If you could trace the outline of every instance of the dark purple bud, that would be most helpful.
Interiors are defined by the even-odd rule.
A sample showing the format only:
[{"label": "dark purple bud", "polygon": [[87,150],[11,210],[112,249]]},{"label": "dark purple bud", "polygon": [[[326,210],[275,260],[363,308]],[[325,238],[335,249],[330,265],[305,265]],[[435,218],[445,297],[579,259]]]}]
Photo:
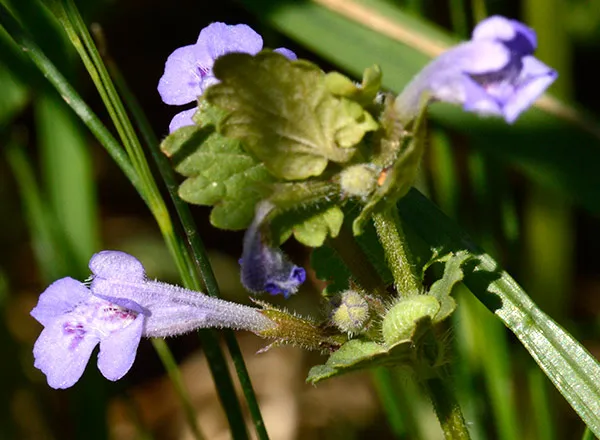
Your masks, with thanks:
[{"label": "dark purple bud", "polygon": [[261,223],[271,208],[266,204],[262,204],[257,209],[255,219],[245,233],[242,258],[240,259],[241,269],[241,281],[245,288],[253,293],[261,293],[266,292],[274,295],[281,294],[286,298],[295,293],[306,278],[306,273],[304,269],[292,263],[280,249],[272,247],[265,243],[260,231]]}]

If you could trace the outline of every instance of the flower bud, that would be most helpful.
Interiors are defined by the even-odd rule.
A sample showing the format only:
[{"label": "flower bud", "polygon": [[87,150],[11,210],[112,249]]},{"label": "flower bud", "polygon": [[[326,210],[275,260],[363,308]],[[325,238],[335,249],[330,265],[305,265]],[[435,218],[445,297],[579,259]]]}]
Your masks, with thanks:
[{"label": "flower bud", "polygon": [[343,192],[352,197],[366,198],[373,192],[376,186],[378,174],[376,170],[373,166],[366,164],[357,164],[349,167],[343,170],[340,175],[340,184]]},{"label": "flower bud", "polygon": [[369,307],[367,302],[364,297],[355,291],[349,290],[341,293],[341,303],[334,311],[332,317],[333,323],[341,330],[350,334],[359,333],[363,331],[369,318]]},{"label": "flower bud", "polygon": [[390,309],[383,320],[382,328],[383,338],[386,344],[391,345],[403,340],[409,339],[416,327],[416,323],[421,319],[428,317],[432,319],[440,309],[440,303],[435,297],[428,295],[415,295],[401,300]]}]

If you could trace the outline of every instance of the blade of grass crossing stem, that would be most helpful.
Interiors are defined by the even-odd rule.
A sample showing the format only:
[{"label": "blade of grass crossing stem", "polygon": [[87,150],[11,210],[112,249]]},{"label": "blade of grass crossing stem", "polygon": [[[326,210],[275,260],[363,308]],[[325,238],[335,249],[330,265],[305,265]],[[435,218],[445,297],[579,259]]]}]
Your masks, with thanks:
[{"label": "blade of grass crossing stem", "polygon": [[465,273],[465,283],[472,293],[506,325],[518,338],[540,367],[583,420],[597,436],[600,432],[600,364],[583,346],[539,309],[515,281],[488,255],[480,251],[466,234],[460,230],[431,203],[416,191],[412,189],[398,206],[408,227],[433,248],[440,249],[444,252],[466,249],[475,256],[474,266]]},{"label": "blade of grass crossing stem", "polygon": [[[144,113],[117,67],[107,55],[105,61],[113,79],[131,114],[159,169],[184,229],[198,269],[201,274],[208,293],[213,296],[220,297],[220,292],[203,244],[200,236],[196,233],[197,228],[189,207],[177,194],[178,187],[174,172],[168,159],[160,150],[159,141]],[[225,340],[231,355],[253,422],[256,431],[259,439],[267,439],[268,437],[262,416],[242,354],[233,332],[229,330],[224,330]],[[100,42],[102,40],[100,28],[92,29],[95,35],[100,36]],[[101,52],[107,54],[106,49]]]},{"label": "blade of grass crossing stem", "polygon": [[153,179],[142,148],[121,101],[83,20],[73,1],[69,0],[53,0],[55,12],[58,20],[62,23],[73,45],[78,52],[97,88],[133,164],[146,187],[146,191],[151,195],[150,200],[151,202],[160,198],[157,187],[153,183]]},{"label": "blade of grass crossing stem", "polygon": [[[131,182],[148,206],[151,206],[148,195],[139,176],[122,148],[106,128],[75,91],[53,64],[43,53],[27,33],[23,30],[3,4],[0,3],[0,23],[8,32],[18,45],[22,48],[75,112],[84,122],[105,148]],[[209,361],[209,365],[214,365],[215,361],[220,360],[218,371],[219,377],[225,377],[227,370],[225,359],[219,348],[216,336],[209,331],[202,331],[204,347],[207,354],[216,347],[216,353]],[[232,405],[227,405],[226,410],[228,417],[235,413],[237,422],[231,426],[234,438],[247,438],[240,407],[238,402],[238,411],[231,411]],[[174,234],[170,234],[170,238],[165,239],[173,255],[174,254],[181,254],[176,250],[182,247],[182,243],[178,243]],[[164,214],[159,217],[159,225],[163,234],[170,221],[168,215],[165,207]],[[232,382],[229,377],[227,391],[231,400],[237,401]],[[184,270],[182,276],[185,280],[189,281],[190,271]]]},{"label": "blade of grass crossing stem", "polygon": [[139,193],[144,197],[140,180],[131,163],[121,146],[75,90],[68,82],[64,76],[44,54],[28,33],[18,23],[4,5],[0,2],[0,23],[18,45],[29,57],[50,83],[54,86],[61,96],[78,116],[86,125],[102,145]]},{"label": "blade of grass crossing stem", "polygon": [[43,95],[35,101],[37,133],[44,184],[50,204],[66,240],[66,244],[75,258],[78,278],[83,278],[88,273],[87,260],[97,250],[99,245],[95,188],[90,153],[79,125],[79,121],[74,118],[70,109],[53,93]]},{"label": "blade of grass crossing stem", "polygon": [[[78,36],[82,39],[88,54],[79,51],[82,56],[90,55],[89,59],[99,75],[99,81],[95,81],[98,89],[104,89],[104,94],[111,103],[105,102],[108,108],[113,107],[111,115],[125,131],[125,142],[130,142],[130,157],[133,163],[138,165],[138,171],[143,177],[143,181],[149,194],[149,199],[155,202],[149,207],[153,213],[177,263],[184,282],[187,287],[197,290],[201,288],[193,260],[185,247],[178,245],[171,220],[151,174],[141,146],[112,80],[96,46],[73,2],[66,0],[64,4],[68,24],[73,24]],[[215,382],[229,421],[232,434],[237,438],[245,438],[247,434],[240,405],[235,392],[229,371],[213,331],[199,331],[200,335]],[[231,331],[226,333],[236,366],[245,369],[239,348]],[[245,391],[251,385],[246,371],[246,381],[241,378]],[[202,258],[206,261],[206,267],[211,270],[205,251]],[[163,155],[157,150],[152,152],[155,159]],[[262,418],[257,426],[264,428]],[[201,271],[203,277],[206,281],[205,271]],[[162,165],[170,165],[165,160]],[[218,287],[216,292],[208,292],[218,295]],[[191,235],[192,230],[186,229]]]}]

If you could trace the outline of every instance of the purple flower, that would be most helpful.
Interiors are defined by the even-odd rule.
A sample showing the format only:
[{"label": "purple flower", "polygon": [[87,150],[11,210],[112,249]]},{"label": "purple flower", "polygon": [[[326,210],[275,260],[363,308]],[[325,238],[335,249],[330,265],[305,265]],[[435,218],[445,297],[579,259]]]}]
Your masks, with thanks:
[{"label": "purple flower", "polygon": [[46,374],[49,385],[54,388],[68,388],[79,380],[95,346],[100,343],[98,366],[103,375],[110,380],[118,380],[128,371],[133,363],[142,332],[145,315],[139,310],[127,309],[93,295],[86,285],[71,278],[63,278],[53,283],[41,295],[37,305],[30,314],[45,327],[34,345],[35,366]]},{"label": "purple flower", "polygon": [[[203,28],[196,43],[176,49],[168,58],[165,67],[165,71],[159,82],[158,89],[162,99],[165,103],[173,105],[183,105],[197,100],[207,87],[219,81],[213,76],[212,67],[217,58],[227,53],[236,52],[248,53],[254,55],[261,51],[263,47],[262,37],[248,26],[243,24],[237,25],[228,25],[217,22]],[[195,112],[195,108],[181,112],[176,115],[171,122],[169,127],[170,133],[185,125],[193,125],[192,117]],[[288,49],[280,48],[275,50],[290,59],[296,59],[296,55]]]},{"label": "purple flower", "polygon": [[256,309],[207,296],[201,293],[147,279],[142,264],[133,256],[117,251],[104,251],[94,255],[90,261],[90,268],[94,275],[89,286],[70,278],[64,278],[55,282],[43,292],[36,307],[31,311],[31,315],[45,327],[34,346],[35,367],[46,374],[49,385],[54,388],[68,388],[79,380],[95,346],[100,343],[98,366],[103,375],[110,380],[117,380],[124,376],[132,366],[141,337],[164,337],[188,332],[198,328],[223,327],[248,330],[258,332],[272,328],[275,324]]},{"label": "purple flower", "polygon": [[533,56],[537,43],[535,32],[520,22],[499,16],[493,16],[479,23],[473,32],[471,40],[448,50],[428,64],[407,86],[397,99],[395,105],[400,121],[406,123],[413,119],[427,102],[432,99],[463,105],[464,110],[486,115],[495,115],[503,117],[510,124],[541,95],[557,77],[557,73]]},{"label": "purple flower", "polygon": [[274,295],[282,293],[286,299],[292,294],[296,293],[299,287],[306,280],[306,273],[304,269],[293,264],[281,250],[264,243],[260,231],[261,224],[271,208],[268,204],[260,204],[253,222],[247,230],[244,237],[243,252],[240,262],[241,266],[241,281],[245,288],[251,292],[256,293],[266,292]]}]

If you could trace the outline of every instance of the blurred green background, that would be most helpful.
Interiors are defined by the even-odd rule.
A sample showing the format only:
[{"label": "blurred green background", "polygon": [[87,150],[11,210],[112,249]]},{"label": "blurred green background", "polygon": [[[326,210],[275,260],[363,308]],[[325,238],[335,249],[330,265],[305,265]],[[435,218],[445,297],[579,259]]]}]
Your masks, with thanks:
[{"label": "blurred green background", "polygon": [[[195,42],[201,28],[214,21],[249,24],[263,36],[267,47],[286,46],[327,70],[336,69],[358,78],[363,69],[375,63],[382,65],[385,87],[396,92],[440,49],[467,37],[475,22],[496,13],[524,20],[539,33],[539,58],[559,71],[559,78],[546,99],[510,128],[501,121],[478,118],[441,104],[433,107],[428,151],[418,186],[463,227],[516,278],[539,305],[597,356],[600,351],[600,274],[597,257],[600,251],[600,125],[594,120],[600,109],[600,91],[593,66],[600,62],[600,3],[586,0],[411,0],[227,1],[213,2],[193,1],[89,0],[78,2],[85,19],[101,28],[106,53],[119,67],[159,136],[166,136],[169,120],[179,109],[163,104],[155,90],[167,57],[175,48]],[[52,391],[33,365],[31,348],[41,328],[28,314],[46,285],[62,276],[86,279],[89,256],[100,249],[120,249],[138,256],[153,277],[178,283],[176,272],[153,220],[139,196],[95,140],[4,31],[0,30],[0,343],[0,439],[189,438],[190,433],[158,359],[148,342],[141,345],[136,363],[124,380],[113,384],[101,378],[94,365],[88,368],[82,381],[68,391]],[[317,438],[442,438],[429,405],[410,382],[391,375],[389,384],[401,398],[399,409],[380,401],[368,374],[346,376],[312,388],[303,382],[309,367],[324,359],[289,347],[254,356],[262,342],[246,334],[239,337],[272,439]],[[584,425],[504,327],[467,292],[461,292],[452,341],[456,349],[454,367],[458,391],[473,438],[530,439],[582,438]],[[73,49],[50,13],[33,0],[2,0],[97,113],[108,123],[102,104]],[[227,426],[196,337],[192,335],[168,341],[181,365],[206,438],[228,438]],[[242,234],[217,231],[209,225],[207,208],[192,208],[226,298],[248,301],[237,280]],[[319,284],[313,278],[290,306],[304,313],[316,308]],[[308,262],[309,251],[291,242],[286,249],[299,262]],[[404,414],[397,423],[387,423],[386,414],[396,410]]]}]

